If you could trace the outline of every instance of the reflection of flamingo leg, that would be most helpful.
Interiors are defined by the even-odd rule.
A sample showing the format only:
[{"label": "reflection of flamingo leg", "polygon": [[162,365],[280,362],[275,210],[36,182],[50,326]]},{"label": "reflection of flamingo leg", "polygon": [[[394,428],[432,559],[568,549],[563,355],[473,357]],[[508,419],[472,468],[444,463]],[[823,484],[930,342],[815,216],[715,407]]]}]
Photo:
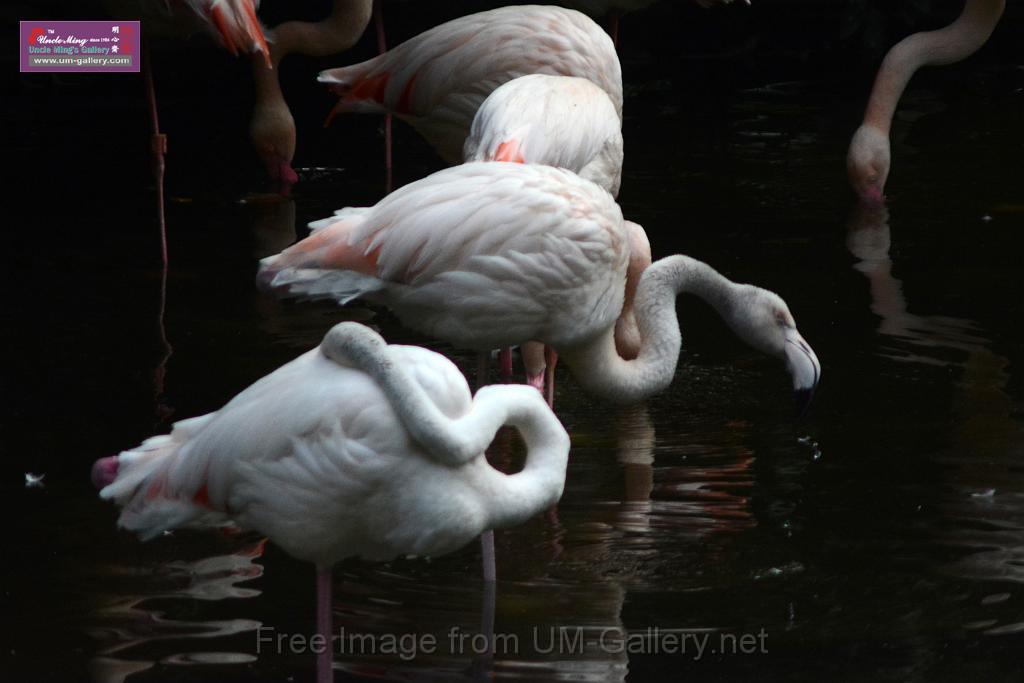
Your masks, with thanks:
[{"label": "reflection of flamingo leg", "polygon": [[333,651],[331,636],[332,632],[332,573],[331,568],[318,565],[316,569],[316,591],[317,595],[316,622],[317,634],[323,635],[325,644],[323,651],[317,653],[317,683],[329,683],[333,681],[332,659]]},{"label": "reflection of flamingo leg", "polygon": [[486,637],[488,645],[487,650],[475,657],[469,670],[469,679],[475,682],[488,683],[492,678],[494,651],[494,639],[496,588],[494,582],[485,582],[483,586],[480,633]]},{"label": "reflection of flamingo leg", "polygon": [[[391,192],[393,186],[392,167],[392,117],[391,113],[387,113],[385,117],[384,129],[386,158],[385,157],[386,171],[386,192]],[[383,19],[382,0],[374,0],[373,10],[379,54],[382,54],[387,51]]]}]

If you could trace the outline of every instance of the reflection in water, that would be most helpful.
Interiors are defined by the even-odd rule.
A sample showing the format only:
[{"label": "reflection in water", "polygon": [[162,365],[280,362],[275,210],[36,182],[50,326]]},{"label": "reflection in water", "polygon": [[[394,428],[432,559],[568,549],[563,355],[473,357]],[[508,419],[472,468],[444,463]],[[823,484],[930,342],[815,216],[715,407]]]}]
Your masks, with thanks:
[{"label": "reflection in water", "polygon": [[893,345],[887,357],[910,362],[941,365],[946,363],[932,355],[925,355],[905,347],[908,345],[917,349],[950,349],[971,352],[982,349],[987,341],[981,336],[976,324],[969,320],[939,316],[918,316],[909,312],[901,281],[892,275],[893,262],[889,254],[891,242],[888,207],[874,209],[858,206],[851,219],[847,239],[848,250],[859,260],[853,267],[869,279],[872,303],[871,311],[882,318],[878,333],[905,343]]},{"label": "reflection in water", "polygon": [[[97,642],[97,656],[90,666],[95,683],[118,683],[132,674],[149,669],[156,663],[156,659],[125,660],[114,656],[136,648],[145,648],[149,657],[155,656],[150,644],[159,641],[169,641],[218,638],[256,630],[261,622],[245,619],[207,620],[202,621],[167,618],[163,611],[147,607],[149,601],[182,600],[218,601],[230,598],[242,599],[256,597],[261,591],[236,585],[262,576],[263,568],[254,561],[263,555],[265,539],[233,553],[205,558],[192,562],[170,562],[151,569],[147,577],[148,591],[143,594],[119,597],[115,602],[95,612],[90,634]],[[176,652],[158,659],[165,664],[232,664],[255,661],[255,657],[244,652]]]},{"label": "reflection in water", "polygon": [[928,531],[938,545],[962,555],[942,568],[944,573],[955,578],[980,582],[979,589],[986,592],[965,610],[963,627],[994,635],[1024,631],[1020,590],[1000,588],[999,583],[1024,584],[1024,471],[1020,466],[1024,452],[1024,427],[1013,417],[1014,403],[1006,391],[1009,360],[991,350],[983,329],[972,321],[942,316],[921,316],[910,313],[900,280],[892,275],[893,263],[889,255],[891,239],[888,209],[867,210],[859,206],[849,225],[847,246],[858,261],[853,267],[869,279],[873,312],[883,318],[877,332],[899,342],[880,355],[899,361],[961,369],[954,405],[955,414],[948,447],[939,453],[937,465],[943,468],[946,488],[940,502],[948,523]]}]

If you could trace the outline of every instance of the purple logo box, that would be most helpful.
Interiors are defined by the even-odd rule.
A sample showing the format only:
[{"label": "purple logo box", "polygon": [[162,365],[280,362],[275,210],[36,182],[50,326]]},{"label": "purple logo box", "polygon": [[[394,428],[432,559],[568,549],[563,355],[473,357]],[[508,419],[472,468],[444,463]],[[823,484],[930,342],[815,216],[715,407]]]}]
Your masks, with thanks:
[{"label": "purple logo box", "polygon": [[20,71],[27,73],[61,72],[139,72],[141,66],[140,21],[20,21]]}]

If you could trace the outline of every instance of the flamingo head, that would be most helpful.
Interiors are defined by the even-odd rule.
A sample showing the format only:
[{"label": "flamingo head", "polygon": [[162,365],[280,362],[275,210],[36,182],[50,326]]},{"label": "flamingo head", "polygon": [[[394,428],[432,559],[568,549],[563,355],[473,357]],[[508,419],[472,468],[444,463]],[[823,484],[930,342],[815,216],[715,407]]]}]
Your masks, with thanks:
[{"label": "flamingo head", "polygon": [[729,309],[724,317],[729,325],[738,336],[751,346],[767,354],[783,360],[791,376],[796,397],[798,412],[802,415],[806,412],[821,375],[821,366],[813,350],[798,331],[793,317],[786,302],[777,294],[753,285],[737,285],[735,295],[731,299]]},{"label": "flamingo head", "polygon": [[258,104],[254,107],[250,127],[250,137],[255,150],[261,158],[271,180],[284,194],[288,194],[292,186],[298,181],[298,177],[291,165],[296,145],[296,132],[294,120],[286,105],[282,102],[278,107],[273,104]]},{"label": "flamingo head", "polygon": [[884,204],[883,190],[890,170],[890,145],[888,135],[876,127],[866,124],[858,129],[852,139],[847,158],[847,169],[851,185],[864,205],[876,207]]},{"label": "flamingo head", "polygon": [[615,327],[614,335],[616,350],[621,357],[627,360],[636,359],[641,345],[641,338],[633,308],[634,299],[641,276],[652,261],[650,244],[643,227],[630,221],[624,221],[623,224],[628,234],[630,255],[627,268],[623,308]]}]

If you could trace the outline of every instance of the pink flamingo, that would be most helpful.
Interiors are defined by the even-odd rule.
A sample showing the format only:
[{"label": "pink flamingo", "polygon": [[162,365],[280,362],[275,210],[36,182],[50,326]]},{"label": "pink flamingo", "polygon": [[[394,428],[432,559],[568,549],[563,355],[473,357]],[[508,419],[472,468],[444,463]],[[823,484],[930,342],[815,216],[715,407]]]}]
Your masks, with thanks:
[{"label": "pink flamingo", "polygon": [[[474,117],[463,151],[465,161],[504,161],[541,164],[568,169],[602,187],[614,196],[618,196],[623,162],[623,144],[620,119],[613,102],[603,90],[585,78],[532,74],[517,78],[498,87],[484,101]],[[555,351],[529,341],[521,347],[529,383],[544,392],[549,404],[553,406]],[[646,260],[632,260],[626,289],[634,288],[641,272],[650,262],[649,245],[643,244],[630,252],[635,256],[647,252]],[[501,354],[503,375],[509,378],[513,372],[510,351],[504,348]],[[626,305],[631,307],[633,295],[627,294]]]},{"label": "pink flamingo", "polygon": [[888,52],[876,77],[863,122],[853,136],[847,156],[847,170],[852,187],[863,202],[875,205],[881,204],[884,200],[883,192],[890,169],[891,154],[889,137],[892,120],[900,98],[910,79],[921,66],[942,65],[958,62],[970,56],[988,40],[1003,13],[1006,0],[967,0],[962,12],[954,22],[939,30],[916,33],[900,41]]},{"label": "pink flamingo", "polygon": [[250,122],[250,137],[272,180],[286,193],[299,178],[291,166],[296,146],[296,130],[295,123],[280,86],[278,65],[285,56],[294,53],[317,57],[329,55],[349,49],[359,40],[369,22],[373,7],[373,0],[334,0],[331,14],[321,22],[289,21],[276,26],[268,31],[269,58],[266,62],[254,60],[253,71],[256,99]]},{"label": "pink flamingo", "polygon": [[568,169],[602,187],[614,196],[619,194],[623,161],[623,144],[619,114],[606,92],[587,79],[539,74],[518,77],[498,87],[483,102],[474,116],[463,150],[463,161],[505,161],[548,165]]},{"label": "pink flamingo", "polygon": [[[92,480],[101,487],[100,496],[122,507],[118,525],[149,539],[170,528],[228,522],[263,533],[288,553],[317,566],[317,630],[324,639],[317,661],[318,682],[331,681],[331,566],[350,556],[379,562],[408,554],[431,556],[456,551],[486,530],[514,525],[557,503],[563,490],[569,447],[568,434],[534,389],[522,386],[485,386],[472,399],[466,381],[450,360],[419,347],[388,345],[374,331],[355,323],[341,323],[330,330],[320,345],[253,384],[218,411],[176,423],[171,434],[151,438],[134,449],[95,462]],[[521,431],[529,452],[522,471],[508,476],[489,466],[483,453],[499,428],[508,423]]]},{"label": "pink flamingo", "polygon": [[450,163],[459,163],[474,115],[486,97],[499,85],[523,75],[537,73],[579,77],[591,80],[609,95],[621,120],[622,100],[621,68],[611,40],[591,19],[576,11],[558,7],[530,5],[503,7],[455,19],[429,30],[368,61],[322,72],[318,78],[341,97],[330,116],[343,112],[391,113],[409,123]]},{"label": "pink flamingo", "polygon": [[397,190],[372,207],[343,209],[332,217],[312,224],[313,234],[280,254],[261,261],[260,281],[265,285],[296,296],[332,298],[342,303],[361,297],[387,305],[410,327],[459,346],[483,352],[535,340],[556,349],[583,388],[608,399],[626,403],[639,401],[665,388],[674,378],[681,342],[674,301],[678,293],[690,292],[707,301],[742,339],[759,350],[786,361],[799,397],[808,401],[821,373],[817,358],[797,330],[789,308],[778,295],[751,285],[733,283],[704,263],[682,255],[668,256],[648,266],[640,277],[633,299],[632,336],[640,344],[632,361],[619,354],[615,338],[625,301],[627,272],[640,226],[623,220],[620,208],[606,191],[566,170],[537,165],[492,162],[467,164],[443,170]]}]

